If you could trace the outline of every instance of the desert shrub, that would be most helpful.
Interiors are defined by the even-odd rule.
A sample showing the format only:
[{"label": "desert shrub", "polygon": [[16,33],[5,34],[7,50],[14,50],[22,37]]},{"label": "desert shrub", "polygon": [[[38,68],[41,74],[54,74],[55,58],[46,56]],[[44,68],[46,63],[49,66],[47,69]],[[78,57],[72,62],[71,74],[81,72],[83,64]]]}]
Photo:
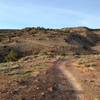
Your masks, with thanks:
[{"label": "desert shrub", "polygon": [[96,67],[96,63],[91,63],[93,62],[89,63],[87,63],[86,62],[85,67]]},{"label": "desert shrub", "polygon": [[4,61],[5,62],[16,61],[18,59],[18,55],[16,50],[15,49],[11,49],[8,54],[8,55],[5,56]]}]

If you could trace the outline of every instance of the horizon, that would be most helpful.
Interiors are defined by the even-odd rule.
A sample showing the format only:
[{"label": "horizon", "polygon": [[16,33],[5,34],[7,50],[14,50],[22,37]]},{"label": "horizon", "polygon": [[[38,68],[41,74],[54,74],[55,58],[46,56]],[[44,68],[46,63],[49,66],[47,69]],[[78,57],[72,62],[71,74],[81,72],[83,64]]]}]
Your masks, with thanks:
[{"label": "horizon", "polygon": [[73,27],[75,26],[71,27],[67,27],[57,28],[53,28],[43,27],[37,26],[33,27],[35,26],[31,26],[29,27],[17,28],[0,28],[0,30],[19,30],[27,28],[38,28],[38,27],[46,29],[62,29],[67,28],[65,29],[70,28],[83,28],[94,29],[98,29],[96,30],[100,29],[100,28],[92,28],[85,26],[77,26]]},{"label": "horizon", "polygon": [[22,29],[26,27],[41,27],[55,29],[70,27],[86,26],[87,27],[91,28],[96,29],[100,28],[100,24],[97,22],[100,22],[100,14],[98,13],[100,8],[99,5],[100,5],[100,1],[98,0],[93,1],[89,0],[74,0],[76,1],[70,0],[61,0],[63,1],[55,0],[50,0],[52,1],[45,0],[39,1],[41,0],[30,0],[26,1],[22,0],[9,0],[11,1],[4,0],[0,0],[0,29]]}]

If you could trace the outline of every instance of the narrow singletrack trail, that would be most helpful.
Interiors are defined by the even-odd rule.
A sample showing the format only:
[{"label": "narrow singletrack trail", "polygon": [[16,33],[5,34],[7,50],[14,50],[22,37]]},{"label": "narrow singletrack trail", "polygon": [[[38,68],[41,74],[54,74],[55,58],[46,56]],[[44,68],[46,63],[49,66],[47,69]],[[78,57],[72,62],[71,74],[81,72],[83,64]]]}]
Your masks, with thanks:
[{"label": "narrow singletrack trail", "polygon": [[[78,81],[74,76],[73,73],[70,72],[69,70],[67,70],[67,68],[66,68],[66,63],[69,63],[67,60],[58,60],[58,61],[56,61],[56,63],[53,65],[56,66],[56,69],[60,70],[61,72],[66,78],[68,81],[72,86],[75,92],[76,91],[77,98],[79,98],[77,100],[88,100],[88,98],[84,96],[84,91],[80,83]],[[70,66],[67,66],[70,67]],[[70,65],[70,64],[69,65]]]}]

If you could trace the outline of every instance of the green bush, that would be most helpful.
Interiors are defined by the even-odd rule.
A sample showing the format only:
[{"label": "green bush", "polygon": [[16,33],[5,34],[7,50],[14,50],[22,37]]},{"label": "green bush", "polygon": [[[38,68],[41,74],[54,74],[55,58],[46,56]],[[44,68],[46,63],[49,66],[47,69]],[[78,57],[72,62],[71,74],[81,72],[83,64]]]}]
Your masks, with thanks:
[{"label": "green bush", "polygon": [[4,59],[5,62],[16,61],[18,59],[18,55],[16,50],[15,49],[11,49],[8,54]]}]

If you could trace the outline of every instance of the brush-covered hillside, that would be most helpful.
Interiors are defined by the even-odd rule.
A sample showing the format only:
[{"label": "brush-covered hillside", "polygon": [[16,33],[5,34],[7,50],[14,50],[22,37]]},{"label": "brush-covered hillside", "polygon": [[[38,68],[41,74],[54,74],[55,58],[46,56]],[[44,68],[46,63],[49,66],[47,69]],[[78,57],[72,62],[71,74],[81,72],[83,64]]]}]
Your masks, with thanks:
[{"label": "brush-covered hillside", "polygon": [[0,100],[81,100],[77,99],[77,95],[76,90],[71,90],[67,87],[69,87],[72,89],[75,87],[74,82],[69,81],[70,79],[64,77],[68,74],[68,73],[64,75],[57,66],[60,66],[60,63],[66,62],[66,68],[65,69],[70,71],[73,75],[79,82],[82,86],[87,96],[85,97],[90,97],[94,99],[81,99],[83,100],[99,100],[100,98],[100,78],[99,80],[100,74],[100,29],[92,29],[85,27],[61,28],[63,29],[47,29],[39,27],[35,28],[36,27],[29,28],[31,27],[26,27],[28,28],[20,29],[0,29]]}]

